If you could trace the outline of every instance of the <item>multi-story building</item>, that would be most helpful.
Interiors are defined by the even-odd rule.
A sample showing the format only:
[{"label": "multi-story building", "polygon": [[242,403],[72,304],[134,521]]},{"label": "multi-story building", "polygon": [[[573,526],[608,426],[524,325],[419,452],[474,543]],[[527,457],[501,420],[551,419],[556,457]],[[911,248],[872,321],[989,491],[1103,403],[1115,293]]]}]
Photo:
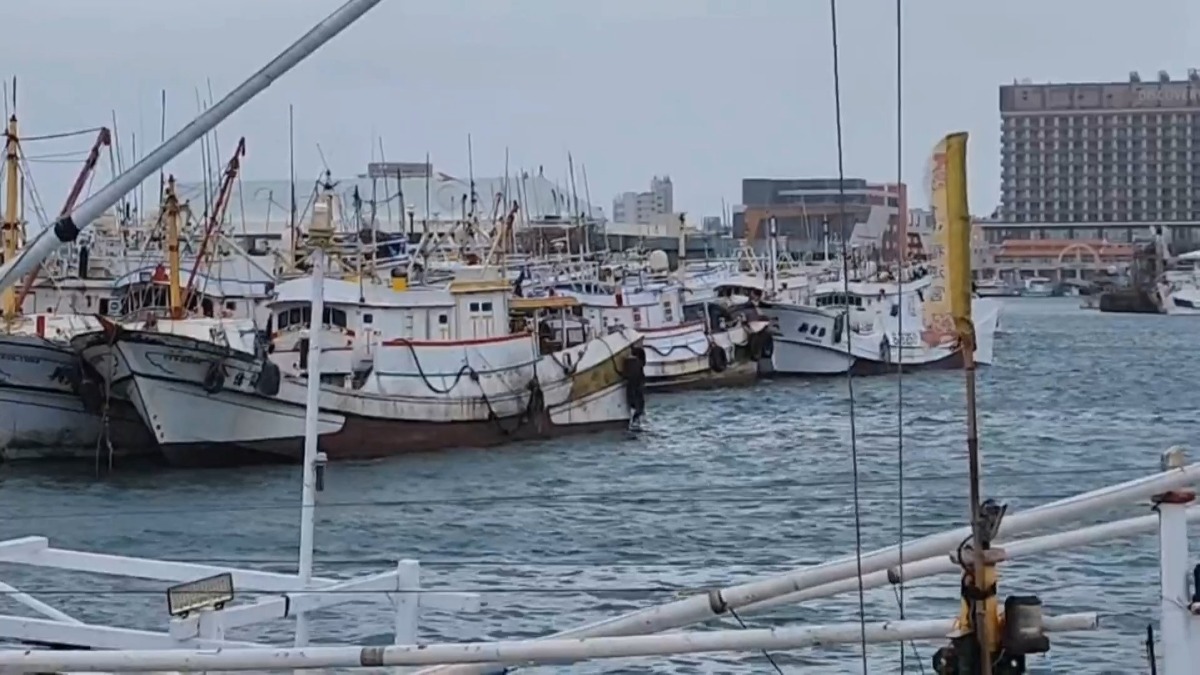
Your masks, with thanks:
[{"label": "multi-story building", "polygon": [[664,215],[674,214],[673,195],[673,187],[670,177],[665,175],[661,177],[656,176],[652,178],[649,192],[626,192],[614,198],[612,220],[619,223],[650,224],[661,220]]},{"label": "multi-story building", "polygon": [[[1153,224],[1167,224],[1177,244],[1200,246],[1200,133],[1200,75],[1193,69],[1185,80],[1173,80],[1163,71],[1154,82],[1143,81],[1134,72],[1127,82],[1046,84],[1023,82],[999,87],[999,104],[1002,123],[1001,146],[1001,206],[997,215],[1005,225],[988,228],[997,235],[1038,234],[1046,238],[1069,239],[1077,232],[1085,238],[1125,242]],[[1076,228],[1066,224],[1089,224]]]},{"label": "multi-story building", "polygon": [[905,246],[907,223],[907,191],[904,184],[874,184],[862,179],[845,179],[841,190],[837,178],[809,179],[772,179],[750,178],[742,182],[742,205],[733,214],[733,237],[760,241],[767,236],[767,220],[774,216],[778,236],[785,237],[788,249],[800,253],[813,253],[822,250],[826,236],[835,244],[843,240],[878,247],[886,259],[894,259]]}]

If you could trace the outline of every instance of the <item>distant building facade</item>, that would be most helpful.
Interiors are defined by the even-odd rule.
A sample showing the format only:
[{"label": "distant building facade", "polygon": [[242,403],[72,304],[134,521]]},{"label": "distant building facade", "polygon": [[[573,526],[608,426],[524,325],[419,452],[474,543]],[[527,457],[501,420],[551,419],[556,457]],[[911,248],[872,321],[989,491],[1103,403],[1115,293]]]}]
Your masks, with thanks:
[{"label": "distant building facade", "polygon": [[[1160,72],[1156,81],[1144,81],[1134,72],[1126,82],[1048,84],[1016,83],[999,87],[999,107],[1002,124],[1001,145],[1001,204],[998,215],[1015,232],[1059,239],[1079,238],[1131,242],[1134,231],[1156,224],[1169,224],[1178,243],[1200,247],[1200,115],[1200,75],[1193,69],[1185,80],[1172,80],[1166,72]],[[1022,228],[1022,224],[1037,223],[1038,228]],[[1099,225],[1069,227],[1066,223]]]},{"label": "distant building facade", "polygon": [[673,185],[669,176],[652,177],[649,192],[625,192],[613,199],[612,221],[624,223],[647,224],[659,221],[662,216],[674,214],[673,193]]},{"label": "distant building facade", "polygon": [[893,259],[899,255],[907,238],[908,213],[906,185],[893,183],[872,183],[862,179],[846,179],[840,190],[838,178],[779,179],[750,178],[742,180],[742,205],[733,213],[733,237],[758,241],[768,236],[768,220],[774,216],[779,237],[785,237],[788,249],[797,253],[814,253],[822,251],[826,235],[835,247],[844,239],[849,243],[877,247],[885,259]]}]

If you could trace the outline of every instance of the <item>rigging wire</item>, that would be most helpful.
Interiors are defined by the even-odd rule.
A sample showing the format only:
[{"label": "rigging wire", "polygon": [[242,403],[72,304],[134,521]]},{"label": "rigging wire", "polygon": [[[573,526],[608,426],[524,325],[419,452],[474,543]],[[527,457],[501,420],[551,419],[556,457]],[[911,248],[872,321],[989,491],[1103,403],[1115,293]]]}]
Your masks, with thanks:
[{"label": "rigging wire", "polygon": [[[782,669],[767,650],[763,649],[761,652],[773,668],[777,675],[783,675]],[[728,610],[733,618],[735,619],[742,629],[748,629],[747,625],[733,607],[729,607]]]},{"label": "rigging wire", "polygon": [[79,136],[94,135],[101,131],[103,127],[93,127],[79,130],[49,134],[35,135],[19,135],[19,141],[24,142],[52,140],[61,139]]},{"label": "rigging wire", "polygon": [[[895,587],[900,621],[906,620],[904,560],[905,531],[904,418],[904,366],[903,362],[904,338],[904,278],[907,259],[907,189],[904,182],[903,161],[903,29],[901,0],[896,0],[895,7],[896,68],[895,73],[896,99],[895,117],[896,121],[896,172],[897,208],[896,247],[898,264],[896,277],[898,354],[897,363],[897,470],[898,528],[898,560],[899,582]],[[907,665],[905,645],[902,641],[899,645],[900,657],[900,672],[905,674]],[[922,674],[924,666],[914,641],[908,641]],[[904,241],[898,236],[901,231],[905,233]]]},{"label": "rigging wire", "polygon": [[[830,0],[830,16],[838,174],[839,214],[839,231],[841,246],[843,287],[845,295],[849,298],[849,263],[846,227],[846,205],[845,174],[841,101],[837,12],[837,0]],[[853,487],[856,573],[858,585],[861,660],[864,675],[869,672],[867,649],[865,595],[862,560],[862,525],[859,489],[859,467],[857,445],[856,412],[852,367],[847,368],[851,456]],[[852,331],[850,325],[850,307],[847,301],[843,315],[847,362],[853,364],[852,343]]]}]

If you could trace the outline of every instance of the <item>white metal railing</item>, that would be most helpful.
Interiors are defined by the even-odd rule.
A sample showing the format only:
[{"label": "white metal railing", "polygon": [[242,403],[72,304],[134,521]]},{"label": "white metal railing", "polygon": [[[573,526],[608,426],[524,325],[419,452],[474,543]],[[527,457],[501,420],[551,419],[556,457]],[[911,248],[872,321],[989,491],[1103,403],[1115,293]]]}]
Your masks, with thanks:
[{"label": "white metal railing", "polygon": [[69,645],[80,648],[122,650],[271,647],[267,645],[227,639],[227,631],[279,619],[301,616],[322,609],[359,601],[386,599],[393,605],[395,644],[415,644],[420,609],[474,612],[481,606],[478,594],[421,591],[419,563],[413,560],[399,560],[394,570],[340,580],[316,577],[305,587],[298,575],[78,551],[51,547],[46,538],[33,536],[0,542],[0,562],[98,574],[179,583],[228,572],[237,590],[271,594],[263,599],[218,610],[200,611],[181,618],[169,618],[167,631],[151,631],[85,623],[8,584],[0,583],[0,591],[45,618],[0,615],[0,639]]}]

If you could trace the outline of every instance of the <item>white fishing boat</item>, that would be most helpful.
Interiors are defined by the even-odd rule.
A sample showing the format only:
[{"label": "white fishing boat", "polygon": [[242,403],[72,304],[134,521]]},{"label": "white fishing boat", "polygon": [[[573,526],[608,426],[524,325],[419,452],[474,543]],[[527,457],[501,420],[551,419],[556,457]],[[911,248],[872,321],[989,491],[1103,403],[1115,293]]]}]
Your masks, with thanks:
[{"label": "white fishing boat", "polygon": [[[47,299],[29,291],[28,283],[19,288],[14,285],[0,293],[0,460],[90,458],[111,460],[114,455],[153,451],[146,432],[130,407],[117,406],[101,411],[88,410],[82,397],[94,383],[81,369],[78,359],[65,342],[73,332],[82,328],[83,317],[35,312]],[[4,212],[0,233],[4,261],[14,259],[24,242],[25,226],[20,207],[23,201],[17,119],[14,114],[7,121],[5,162],[3,168],[5,183]],[[73,297],[90,306],[98,294],[103,294],[103,284],[91,285]],[[32,308],[35,313],[25,314],[25,308]],[[77,194],[68,199],[68,208]]]},{"label": "white fishing boat", "polygon": [[988,298],[1003,297],[1016,297],[1020,295],[1020,288],[1013,285],[998,277],[980,280],[975,285],[975,293],[980,297]]},{"label": "white fishing boat", "polygon": [[647,389],[661,391],[744,384],[757,378],[757,361],[770,347],[768,324],[751,311],[718,302],[716,297],[697,299],[674,282],[633,286],[589,282],[560,285],[551,292],[577,300],[580,314],[569,319],[589,330],[607,330],[614,327],[629,328],[642,335],[646,357],[645,376]]},{"label": "white fishing boat", "polygon": [[[309,335],[305,327],[314,312],[325,320],[320,344],[328,352],[320,398],[322,447],[331,459],[358,459],[461,446],[478,446],[602,428],[626,428],[642,413],[640,337],[630,329],[583,335],[581,343],[548,342],[540,324],[550,314],[563,315],[563,308],[547,308],[534,299],[514,303],[511,285],[494,268],[462,268],[448,288],[409,288],[403,276],[392,277],[390,286],[365,279],[323,281],[324,296],[313,298],[309,277],[280,283],[268,307],[272,329],[269,349],[257,344],[255,324],[218,319],[165,320],[139,330],[116,326],[74,338],[73,345],[97,372],[112,374],[107,381],[114,394],[132,400],[169,461],[185,466],[299,459],[302,449]],[[306,238],[316,245],[332,230],[331,208],[316,209]],[[512,312],[529,315],[514,323]]]},{"label": "white fishing boat", "polygon": [[81,316],[41,314],[22,318],[0,337],[0,440],[0,460],[107,458],[155,453],[153,439],[132,406],[119,400],[104,406],[101,379],[84,367],[68,343],[70,336],[98,328],[97,319]]},{"label": "white fishing boat", "polygon": [[[892,282],[826,282],[816,287],[812,305],[765,304],[762,312],[774,322],[775,346],[772,364],[776,373],[799,375],[823,375],[853,373],[863,375],[891,372],[901,366],[906,369],[962,368],[961,353],[954,331],[947,327],[948,307],[925,299],[937,293],[935,279],[927,276],[899,284]],[[986,298],[973,299],[977,333],[976,363],[992,364],[994,339],[1001,308],[1000,301]]]},{"label": "white fishing boat", "polygon": [[1055,284],[1051,279],[1043,277],[1029,277],[1024,280],[1022,286],[1019,290],[1020,297],[1033,297],[1037,298],[1050,297],[1055,293]]},{"label": "white fishing boat", "polygon": [[1157,288],[1161,311],[1167,315],[1178,316],[1200,315],[1200,251],[1193,251],[1179,256],[1171,260],[1167,269],[1160,278]]}]

